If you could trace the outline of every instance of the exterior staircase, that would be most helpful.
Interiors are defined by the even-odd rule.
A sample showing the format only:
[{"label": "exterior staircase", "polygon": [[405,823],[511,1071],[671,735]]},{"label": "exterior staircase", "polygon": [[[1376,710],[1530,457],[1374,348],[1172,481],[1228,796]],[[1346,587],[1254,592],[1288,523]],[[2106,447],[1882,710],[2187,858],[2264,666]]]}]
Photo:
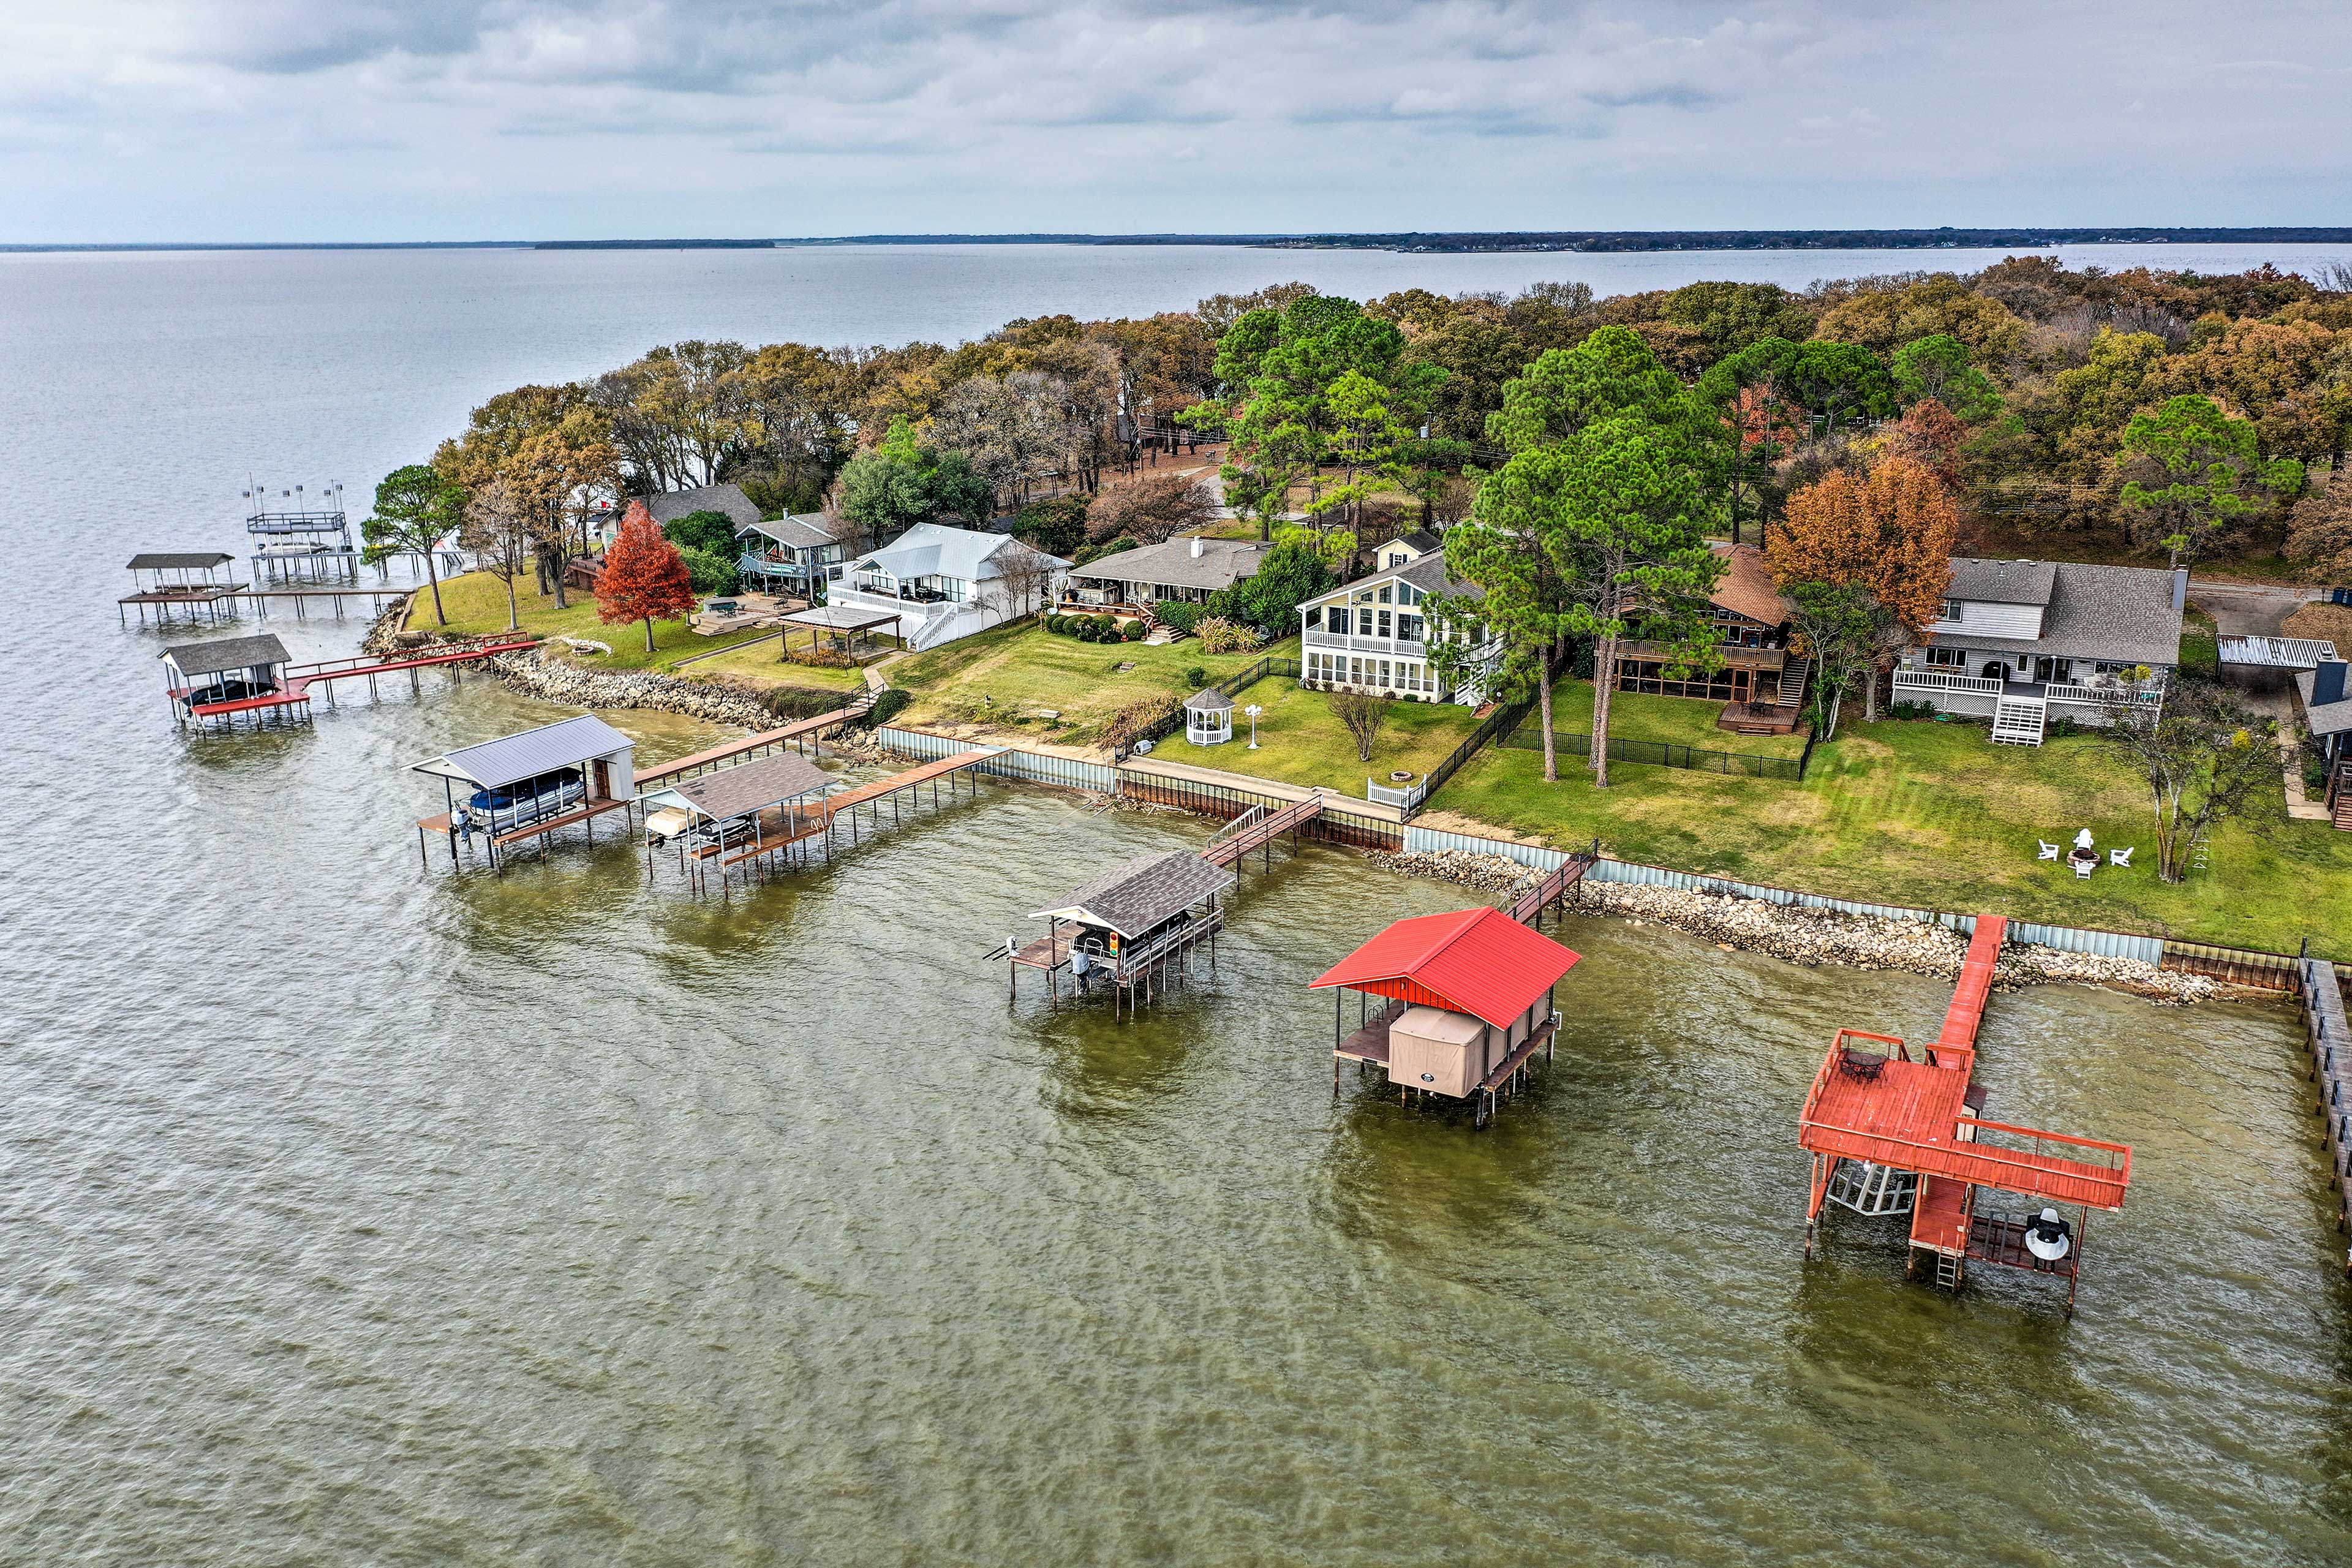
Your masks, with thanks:
[{"label": "exterior staircase", "polygon": [[1813,666],[1811,658],[1793,665],[1791,669],[1785,669],[1780,679],[1776,705],[1783,714],[1792,719],[1801,711]]},{"label": "exterior staircase", "polygon": [[2339,830],[2352,831],[2352,758],[2338,763],[2333,788],[2332,819],[2334,827]]},{"label": "exterior staircase", "polygon": [[1990,738],[1994,742],[2040,746],[2044,739],[2047,708],[2046,700],[2039,695],[2011,695],[2005,691],[1998,698]]}]

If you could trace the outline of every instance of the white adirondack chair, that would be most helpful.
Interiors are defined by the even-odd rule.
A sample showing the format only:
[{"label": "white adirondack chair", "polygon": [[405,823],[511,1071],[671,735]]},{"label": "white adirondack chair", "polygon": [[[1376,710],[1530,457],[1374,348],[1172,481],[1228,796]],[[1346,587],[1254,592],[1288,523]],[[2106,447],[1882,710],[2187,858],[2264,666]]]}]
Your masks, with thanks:
[{"label": "white adirondack chair", "polygon": [[2072,862],[2077,879],[2089,879],[2095,863],[2095,859],[2084,859]]},{"label": "white adirondack chair", "polygon": [[2135,847],[2127,847],[2109,850],[2109,861],[2112,866],[2121,868],[2129,868]]},{"label": "white adirondack chair", "polygon": [[2039,848],[2038,860],[2054,861],[2060,858],[2062,852],[2062,846],[2036,839]]}]

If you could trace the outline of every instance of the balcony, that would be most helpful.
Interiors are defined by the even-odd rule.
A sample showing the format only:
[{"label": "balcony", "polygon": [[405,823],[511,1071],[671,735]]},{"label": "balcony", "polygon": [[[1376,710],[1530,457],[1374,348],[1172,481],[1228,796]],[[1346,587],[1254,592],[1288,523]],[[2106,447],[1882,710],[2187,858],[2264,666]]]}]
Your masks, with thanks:
[{"label": "balcony", "polygon": [[[1777,647],[1751,647],[1726,643],[1718,648],[1727,668],[1759,671],[1780,672],[1787,663],[1787,650]],[[1655,641],[1636,639],[1624,642],[1620,648],[1620,658],[1675,662],[1685,657],[1668,645]]]},{"label": "balcony", "polygon": [[1303,647],[1326,651],[1371,655],[1394,658],[1426,658],[1428,647],[1423,640],[1336,634],[1318,629],[1308,629],[1302,634]]}]

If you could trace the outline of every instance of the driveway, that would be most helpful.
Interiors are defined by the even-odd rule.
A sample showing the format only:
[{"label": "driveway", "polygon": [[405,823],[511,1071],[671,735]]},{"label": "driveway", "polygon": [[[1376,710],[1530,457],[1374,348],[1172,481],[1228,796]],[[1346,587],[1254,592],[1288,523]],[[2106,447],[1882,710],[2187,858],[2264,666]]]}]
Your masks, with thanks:
[{"label": "driveway", "polygon": [[2189,602],[2212,616],[2221,636],[2282,636],[2284,619],[2319,595],[2319,588],[2192,581]]}]

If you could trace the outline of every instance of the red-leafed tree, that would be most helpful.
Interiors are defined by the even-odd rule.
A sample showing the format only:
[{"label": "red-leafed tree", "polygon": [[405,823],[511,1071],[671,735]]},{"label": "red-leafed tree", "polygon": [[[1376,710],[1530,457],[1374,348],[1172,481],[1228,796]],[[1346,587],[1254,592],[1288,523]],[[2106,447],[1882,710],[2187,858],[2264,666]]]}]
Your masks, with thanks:
[{"label": "red-leafed tree", "polygon": [[653,620],[683,617],[694,610],[696,600],[688,566],[677,548],[663,535],[642,501],[632,501],[613,543],[607,548],[596,588],[599,618],[609,625],[641,619],[645,624],[647,654],[654,652]]}]

